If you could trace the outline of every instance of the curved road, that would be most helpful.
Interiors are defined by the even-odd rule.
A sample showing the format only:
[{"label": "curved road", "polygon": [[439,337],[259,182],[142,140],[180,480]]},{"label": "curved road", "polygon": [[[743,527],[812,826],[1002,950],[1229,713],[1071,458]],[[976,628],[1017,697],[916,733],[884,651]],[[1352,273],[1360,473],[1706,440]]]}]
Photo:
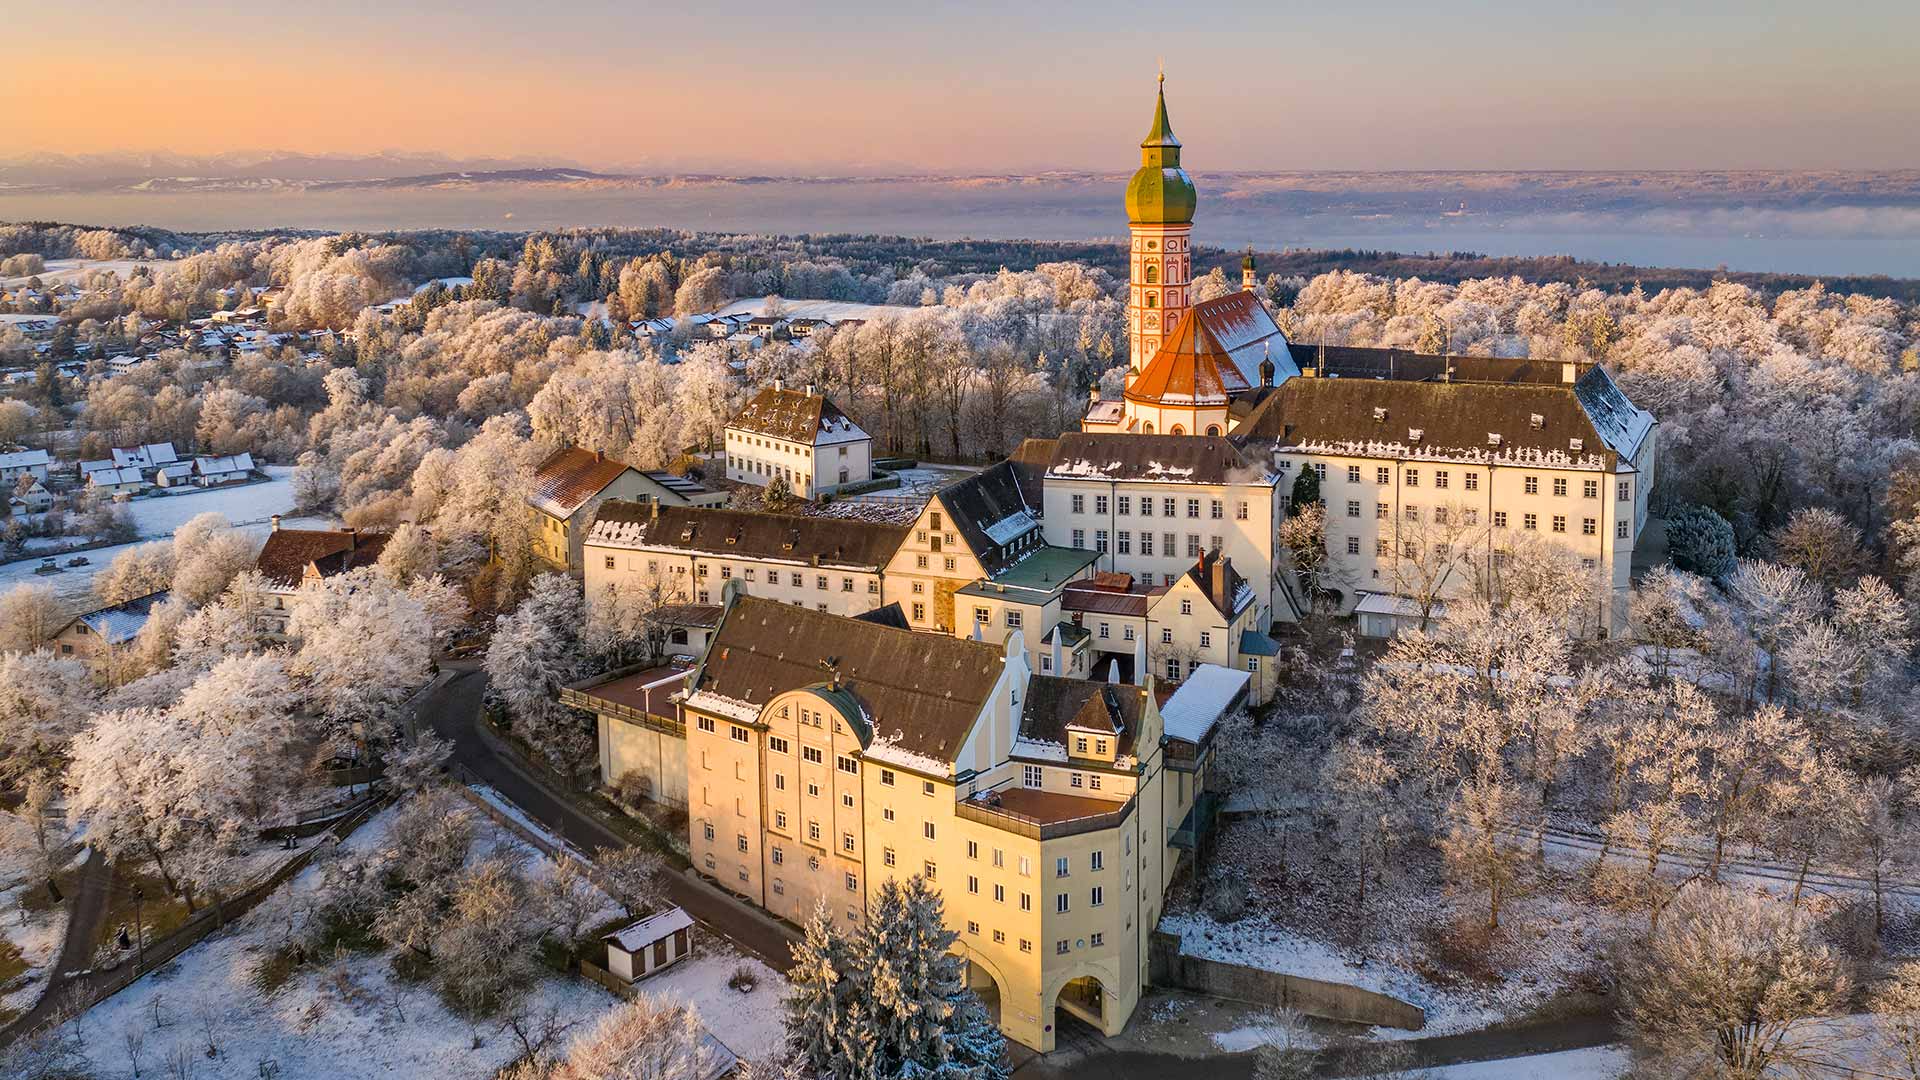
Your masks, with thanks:
[{"label": "curved road", "polygon": [[49,972],[44,990],[35,1005],[0,1031],[0,1047],[39,1026],[54,1015],[68,986],[92,969],[95,944],[106,916],[112,874],[107,859],[91,849],[81,869],[74,892],[67,898],[68,920],[62,947]]}]

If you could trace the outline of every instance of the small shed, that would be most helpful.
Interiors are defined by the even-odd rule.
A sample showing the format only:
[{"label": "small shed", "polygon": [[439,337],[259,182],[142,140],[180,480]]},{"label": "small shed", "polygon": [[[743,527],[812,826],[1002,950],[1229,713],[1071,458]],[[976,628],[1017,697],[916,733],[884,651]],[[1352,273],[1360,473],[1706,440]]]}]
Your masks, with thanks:
[{"label": "small shed", "polygon": [[635,982],[690,955],[692,918],[682,908],[674,907],[640,920],[603,938],[607,945],[607,967],[610,973],[628,982]]}]

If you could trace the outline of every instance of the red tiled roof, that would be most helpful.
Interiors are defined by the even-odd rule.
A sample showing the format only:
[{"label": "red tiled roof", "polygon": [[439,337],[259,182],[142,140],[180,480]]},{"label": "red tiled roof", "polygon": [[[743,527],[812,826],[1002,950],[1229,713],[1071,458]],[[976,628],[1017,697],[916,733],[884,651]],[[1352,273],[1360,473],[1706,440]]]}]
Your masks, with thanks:
[{"label": "red tiled roof", "polygon": [[359,533],[353,530],[323,530],[275,529],[269,535],[256,560],[256,567],[270,582],[287,587],[297,587],[302,581],[309,566],[315,566],[320,576],[329,576],[375,563],[390,537],[387,533]]},{"label": "red tiled roof", "polygon": [[1252,389],[1226,348],[1209,326],[1206,309],[1230,297],[1221,297],[1196,307],[1178,326],[1126,391],[1127,398],[1148,403],[1225,405],[1230,395]]},{"label": "red tiled roof", "polygon": [[626,463],[578,448],[570,447],[555,451],[535,471],[529,501],[537,508],[555,517],[567,517],[611,484],[630,468]]}]

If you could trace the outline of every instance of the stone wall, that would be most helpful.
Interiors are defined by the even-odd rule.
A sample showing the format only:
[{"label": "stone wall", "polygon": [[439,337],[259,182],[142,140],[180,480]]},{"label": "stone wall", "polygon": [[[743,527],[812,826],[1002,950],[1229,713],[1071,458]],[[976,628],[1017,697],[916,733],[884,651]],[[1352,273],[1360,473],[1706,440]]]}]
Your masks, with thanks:
[{"label": "stone wall", "polygon": [[1293,1009],[1313,1017],[1413,1030],[1424,1028],[1424,1010],[1393,997],[1356,987],[1182,954],[1179,936],[1156,930],[1150,936],[1150,979],[1154,985],[1185,990],[1254,1004]]}]

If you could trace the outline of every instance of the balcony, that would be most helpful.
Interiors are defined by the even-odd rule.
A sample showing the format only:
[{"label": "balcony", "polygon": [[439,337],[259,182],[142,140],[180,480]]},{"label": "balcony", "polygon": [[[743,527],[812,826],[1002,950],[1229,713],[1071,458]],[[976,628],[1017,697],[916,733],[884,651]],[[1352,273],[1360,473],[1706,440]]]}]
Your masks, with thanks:
[{"label": "balcony", "polygon": [[1117,828],[1126,821],[1135,808],[1132,798],[1123,802],[1082,797],[1024,788],[1009,788],[982,794],[956,804],[956,816],[1025,837],[1043,840]]}]

